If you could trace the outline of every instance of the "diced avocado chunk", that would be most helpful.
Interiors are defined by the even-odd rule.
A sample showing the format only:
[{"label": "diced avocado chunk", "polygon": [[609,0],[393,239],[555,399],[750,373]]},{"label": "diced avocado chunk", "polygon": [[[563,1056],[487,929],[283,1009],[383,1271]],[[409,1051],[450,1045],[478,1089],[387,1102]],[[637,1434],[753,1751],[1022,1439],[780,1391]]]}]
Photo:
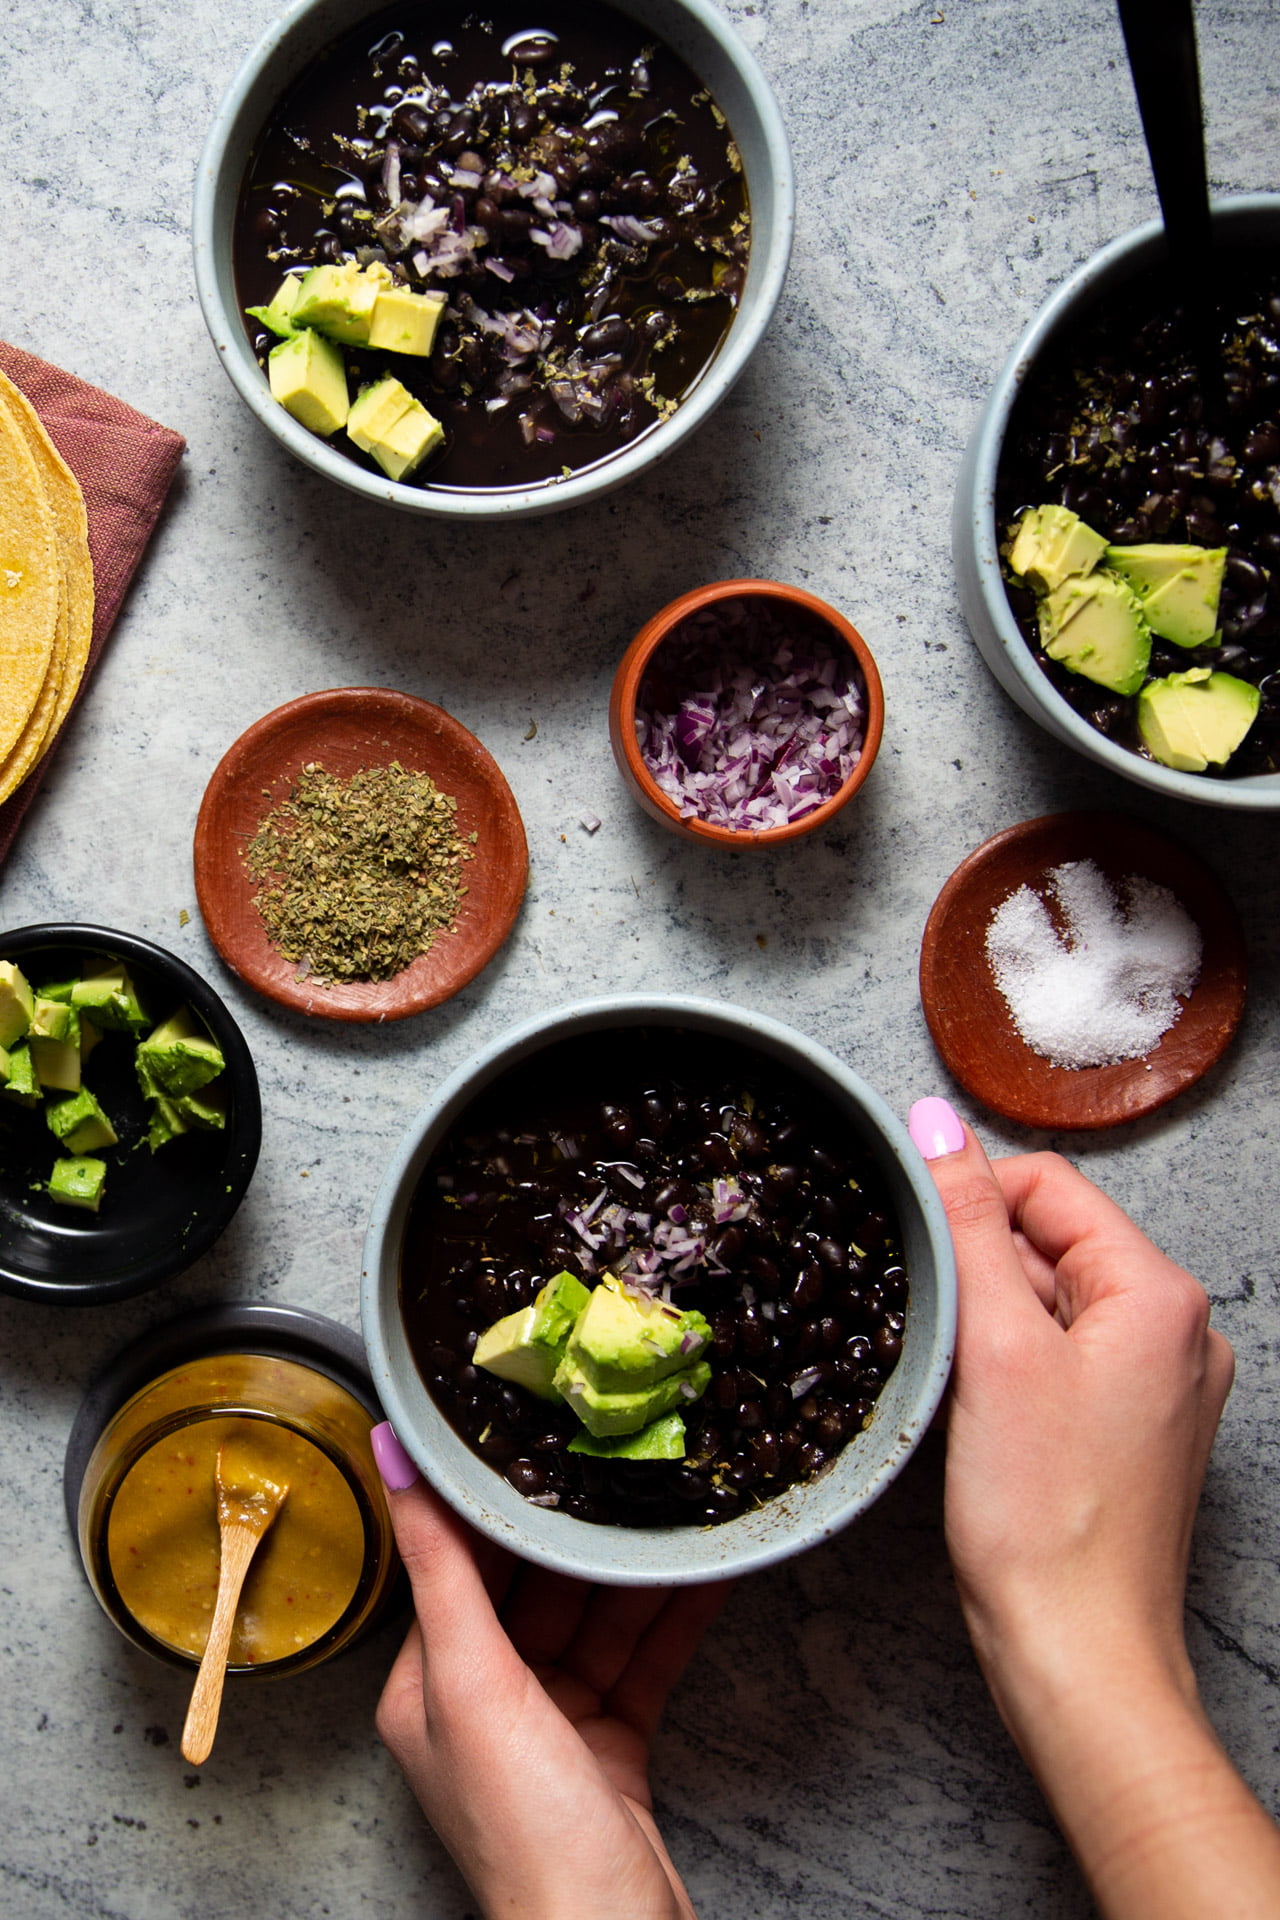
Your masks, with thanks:
[{"label": "diced avocado chunk", "polygon": [[54,999],[41,992],[36,993],[29,1031],[30,1035],[60,1041],[74,1037],[78,1046],[78,1018],[73,1007],[67,1002]]},{"label": "diced avocado chunk", "polygon": [[226,1128],[227,1096],[225,1083],[217,1079],[203,1087],[175,1097],[173,1104],[190,1124],[203,1130],[220,1130]]},{"label": "diced avocado chunk", "polygon": [[160,1147],[189,1131],[191,1123],[174,1102],[161,1093],[151,1099],[147,1138],[149,1148],[154,1153]]},{"label": "diced avocado chunk", "polygon": [[391,480],[397,481],[411,474],[444,439],[444,430],[434,416],[391,375],[363,389],[351,407],[346,424],[351,441],[374,459]]},{"label": "diced avocado chunk", "polygon": [[1110,546],[1106,553],[1106,566],[1126,580],[1139,597],[1147,623],[1153,632],[1181,647],[1190,648],[1211,644],[1217,631],[1219,601],[1226,559],[1226,547],[1211,549],[1190,545],[1147,544]]},{"label": "diced avocado chunk", "polygon": [[32,989],[18,966],[14,962],[0,961],[0,1045],[8,1049],[28,1032],[34,1009],[34,995]]},{"label": "diced avocado chunk", "polygon": [[711,1339],[711,1329],[703,1315],[695,1310],[686,1312],[627,1287],[610,1274],[593,1291],[570,1336],[566,1357],[593,1387],[607,1392],[637,1390],[684,1369],[697,1360]]},{"label": "diced avocado chunk", "polygon": [[144,1009],[127,969],[123,965],[114,964],[73,984],[72,1003],[79,1012],[88,1011],[99,1029],[121,1030],[137,1034],[149,1027],[150,1018]]},{"label": "diced avocado chunk", "polygon": [[683,1460],[686,1455],[685,1424],[678,1412],[670,1412],[634,1433],[611,1438],[597,1438],[584,1430],[568,1442],[567,1451],[605,1459],[652,1460]]},{"label": "diced avocado chunk", "polygon": [[1070,670],[1123,696],[1137,693],[1146,675],[1150,657],[1151,637],[1137,597],[1123,580],[1104,569],[1083,577],[1071,576],[1039,601],[1041,641],[1046,654]]},{"label": "diced avocado chunk", "polygon": [[270,331],[284,338],[291,336],[297,329],[292,316],[297,305],[303,281],[299,275],[289,275],[284,278],[269,304],[265,306],[252,307],[245,309],[249,316],[258,320]]},{"label": "diced avocado chunk", "polygon": [[555,1387],[594,1437],[602,1437],[635,1433],[667,1413],[700,1397],[711,1382],[711,1369],[705,1361],[696,1361],[693,1365],[642,1387],[627,1391],[608,1391],[593,1386],[580,1367],[567,1357],[555,1374]]},{"label": "diced avocado chunk", "polygon": [[90,1089],[82,1085],[78,1092],[46,1105],[45,1116],[48,1125],[72,1155],[83,1155],[97,1148],[115,1144],[118,1137],[109,1119]]},{"label": "diced avocado chunk", "polygon": [[7,1078],[2,1091],[10,1098],[25,1106],[36,1106],[39,1096],[39,1086],[28,1043],[23,1041],[8,1050]]},{"label": "diced avocado chunk", "polygon": [[47,1190],[51,1198],[60,1203],[94,1212],[99,1210],[106,1174],[106,1163],[100,1159],[84,1155],[61,1157],[55,1161],[48,1183]]},{"label": "diced avocado chunk", "polygon": [[406,287],[393,285],[380,289],[374,304],[369,326],[368,343],[371,348],[423,357],[430,355],[438,325],[447,303],[442,293],[417,293]]},{"label": "diced avocado chunk", "polygon": [[175,1097],[194,1092],[216,1078],[225,1069],[225,1059],[220,1049],[185,1004],[138,1044],[135,1059],[136,1070],[144,1092],[161,1091]]},{"label": "diced avocado chunk", "polygon": [[546,1283],[532,1304],[495,1322],[480,1336],[473,1354],[473,1363],[547,1400],[559,1398],[552,1383],[573,1325],[590,1300],[588,1289],[573,1275],[563,1270]]},{"label": "diced avocado chunk", "polygon": [[1137,721],[1141,739],[1155,760],[1177,770],[1201,773],[1210,765],[1224,766],[1246,736],[1260,707],[1260,689],[1231,675],[1206,668],[1195,668],[1154,681],[1143,688],[1138,700]]},{"label": "diced avocado chunk", "polygon": [[70,1004],[77,980],[73,978],[62,981],[44,984],[40,990],[40,996],[45,999]]},{"label": "diced avocado chunk", "polygon": [[1019,523],[1009,555],[1009,567],[1037,591],[1045,594],[1061,586],[1069,577],[1088,575],[1105,553],[1107,541],[1082,521],[1073,511],[1058,505],[1045,505],[1027,510]]},{"label": "diced avocado chunk", "polygon": [[301,279],[299,293],[289,315],[293,328],[318,329],[333,340],[351,346],[369,345],[371,316],[380,293],[391,284],[390,272],[381,262],[362,269],[354,260],[311,268]]},{"label": "diced avocado chunk", "polygon": [[304,427],[322,437],[329,437],[347,422],[350,407],[345,367],[340,348],[331,340],[307,326],[277,344],[268,354],[268,377],[272,395]]},{"label": "diced avocado chunk", "polygon": [[78,1032],[75,1040],[47,1038],[33,1032],[27,1039],[35,1072],[42,1089],[74,1093],[81,1087],[81,1057]]}]

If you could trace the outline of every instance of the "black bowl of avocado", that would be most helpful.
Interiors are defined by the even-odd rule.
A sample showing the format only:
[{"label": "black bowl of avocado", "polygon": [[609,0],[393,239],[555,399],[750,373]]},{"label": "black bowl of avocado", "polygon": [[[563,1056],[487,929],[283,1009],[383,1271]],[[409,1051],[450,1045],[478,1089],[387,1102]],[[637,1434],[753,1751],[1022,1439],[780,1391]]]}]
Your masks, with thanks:
[{"label": "black bowl of avocado", "polygon": [[217,993],[186,963],[151,942],[115,930],[74,924],[44,924],[0,933],[0,1291],[55,1304],[94,1305],[140,1293],[185,1270],[211,1246],[232,1218],[252,1178],[261,1142],[261,1108],[254,1062],[239,1028]]}]

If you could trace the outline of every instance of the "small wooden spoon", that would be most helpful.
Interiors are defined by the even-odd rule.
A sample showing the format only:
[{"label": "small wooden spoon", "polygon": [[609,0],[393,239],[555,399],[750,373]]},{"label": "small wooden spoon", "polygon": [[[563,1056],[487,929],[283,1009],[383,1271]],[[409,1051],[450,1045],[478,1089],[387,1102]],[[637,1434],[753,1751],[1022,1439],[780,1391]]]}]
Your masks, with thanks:
[{"label": "small wooden spoon", "polygon": [[196,1766],[206,1761],[214,1742],[226,1672],[229,1646],[243,1583],[256,1549],[277,1516],[288,1492],[287,1486],[270,1478],[255,1461],[252,1440],[225,1441],[219,1451],[215,1476],[221,1551],[218,1591],[212,1623],[189,1706],[181,1743],[182,1756]]}]

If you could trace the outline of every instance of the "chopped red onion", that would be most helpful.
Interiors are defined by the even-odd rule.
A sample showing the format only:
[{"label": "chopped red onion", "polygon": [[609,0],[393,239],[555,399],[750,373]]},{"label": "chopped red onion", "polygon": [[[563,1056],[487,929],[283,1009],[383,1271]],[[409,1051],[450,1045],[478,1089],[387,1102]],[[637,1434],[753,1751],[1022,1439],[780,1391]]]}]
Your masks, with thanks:
[{"label": "chopped red onion", "polygon": [[657,651],[641,683],[636,710],[637,739],[643,759],[655,781],[682,814],[738,831],[762,831],[802,819],[837,793],[859,762],[865,731],[865,694],[852,655],[817,622],[762,598],[733,597],[688,617]]},{"label": "chopped red onion", "polygon": [[791,1383],[790,1391],[794,1400],[802,1399],[823,1377],[820,1369],[812,1368],[806,1370],[797,1376]]}]

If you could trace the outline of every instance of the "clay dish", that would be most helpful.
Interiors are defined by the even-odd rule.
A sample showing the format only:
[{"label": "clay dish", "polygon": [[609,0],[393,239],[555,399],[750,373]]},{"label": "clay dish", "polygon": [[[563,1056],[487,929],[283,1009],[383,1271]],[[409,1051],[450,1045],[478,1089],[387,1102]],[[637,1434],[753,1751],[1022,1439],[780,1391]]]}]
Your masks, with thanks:
[{"label": "clay dish", "polygon": [[[443,709],[391,689],[347,688],[318,692],[296,699],[258,720],[226,752],[208,784],[197,820],[193,853],[197,899],[210,936],[226,964],[251,987],[281,1005],[312,1016],[354,1022],[400,1019],[436,1006],[466,986],[495,955],[511,931],[524,894],[528,867],[527,843],[516,802],[496,762],[475,737]],[[302,767],[315,761],[336,776],[348,777],[361,768],[393,762],[431,777],[442,791],[456,797],[459,831],[477,835],[476,858],[466,868],[467,893],[457,926],[437,938],[431,950],[389,981],[319,985],[271,947],[254,902],[254,888],[243,853],[264,815],[286,799]]]},{"label": "clay dish", "polygon": [[[876,662],[867,643],[840,611],[803,589],[765,580],[744,579],[716,582],[685,594],[655,614],[634,638],[618,665],[612,686],[609,713],[610,740],[616,764],[633,797],[647,814],[684,839],[729,849],[768,848],[804,837],[827,824],[857,793],[871,772],[882,738],[885,710],[882,684]],[[794,821],[760,830],[734,829],[682,812],[655,780],[639,748],[636,732],[636,707],[646,675],[660,651],[686,620],[705,609],[734,599],[769,601],[789,610],[796,628],[815,627],[837,648],[847,648],[865,696],[866,724],[860,759],[843,784],[818,807]]]},{"label": "clay dish", "polygon": [[[920,996],[933,1041],[954,1079],[988,1108],[1024,1125],[1051,1130],[1100,1129],[1133,1120],[1162,1106],[1195,1083],[1223,1055],[1242,1017],[1246,983],[1246,950],[1238,915],[1218,879],[1180,844],[1126,816],[1096,811],[1046,816],[1010,827],[981,846],[957,867],[934,903],[924,932],[920,961]],[[984,945],[994,911],[1023,883],[1039,890],[1049,871],[1064,863],[1089,859],[1114,882],[1136,874],[1168,889],[1197,923],[1204,943],[1200,975],[1181,1016],[1147,1056],[1111,1065],[1078,1069],[1055,1066],[1025,1045],[993,977]]]}]

